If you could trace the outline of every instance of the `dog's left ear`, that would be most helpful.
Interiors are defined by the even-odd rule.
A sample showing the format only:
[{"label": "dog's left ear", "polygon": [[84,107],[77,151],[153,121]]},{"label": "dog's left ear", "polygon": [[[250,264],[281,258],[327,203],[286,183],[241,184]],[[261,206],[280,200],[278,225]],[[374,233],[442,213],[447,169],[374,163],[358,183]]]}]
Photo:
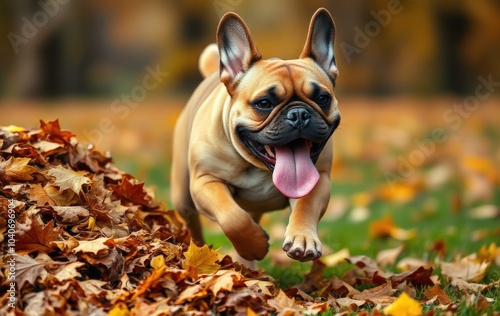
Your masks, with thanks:
[{"label": "dog's left ear", "polygon": [[335,26],[334,22],[329,12],[325,8],[321,8],[316,11],[311,20],[305,45],[300,57],[301,58],[311,58],[317,62],[329,76],[332,81],[334,81],[338,74],[334,52]]},{"label": "dog's left ear", "polygon": [[255,62],[261,59],[261,56],[253,42],[248,28],[240,16],[231,12],[224,15],[221,20],[217,32],[217,37],[220,59],[220,79],[225,85],[231,95],[241,77],[251,66]]}]

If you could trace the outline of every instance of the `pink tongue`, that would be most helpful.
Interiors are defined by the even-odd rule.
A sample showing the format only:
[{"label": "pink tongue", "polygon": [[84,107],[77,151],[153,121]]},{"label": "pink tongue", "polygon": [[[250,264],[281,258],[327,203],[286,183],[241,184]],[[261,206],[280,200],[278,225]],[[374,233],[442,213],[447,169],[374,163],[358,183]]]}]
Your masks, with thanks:
[{"label": "pink tongue", "polygon": [[310,193],[317,183],[319,179],[319,174],[310,157],[310,151],[304,140],[291,146],[275,147],[275,155],[276,161],[275,168],[273,172],[273,181],[277,188],[286,196],[290,198],[300,198]]}]

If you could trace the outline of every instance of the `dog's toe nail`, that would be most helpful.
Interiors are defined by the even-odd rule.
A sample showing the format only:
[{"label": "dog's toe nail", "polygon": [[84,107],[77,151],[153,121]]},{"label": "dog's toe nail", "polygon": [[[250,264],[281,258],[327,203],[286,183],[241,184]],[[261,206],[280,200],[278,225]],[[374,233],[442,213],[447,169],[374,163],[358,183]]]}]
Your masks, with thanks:
[{"label": "dog's toe nail", "polygon": [[307,261],[312,260],[316,258],[317,258],[317,254],[313,251],[312,250],[308,250],[305,255],[304,257],[304,261]]},{"label": "dog's toe nail", "polygon": [[282,248],[284,251],[289,252],[287,251],[291,248],[292,244],[291,242],[288,242],[284,244]]},{"label": "dog's toe nail", "polygon": [[297,248],[292,251],[293,258],[298,259],[302,258],[303,257],[303,253],[302,249],[298,248]]}]

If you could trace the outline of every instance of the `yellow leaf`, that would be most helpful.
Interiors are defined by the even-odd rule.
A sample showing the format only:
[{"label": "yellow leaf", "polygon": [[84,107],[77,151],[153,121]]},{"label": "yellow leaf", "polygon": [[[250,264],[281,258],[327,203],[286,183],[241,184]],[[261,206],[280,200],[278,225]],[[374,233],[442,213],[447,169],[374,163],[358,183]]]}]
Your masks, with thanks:
[{"label": "yellow leaf", "polygon": [[0,129],[1,129],[11,133],[22,132],[26,130],[25,128],[14,125],[8,125],[10,126],[0,127]]},{"label": "yellow leaf", "polygon": [[124,302],[119,302],[109,311],[108,316],[128,316],[129,314],[129,310],[127,306]]},{"label": "yellow leaf", "polygon": [[379,194],[380,198],[386,201],[391,201],[403,203],[413,200],[417,193],[418,189],[420,189],[420,184],[416,184],[410,183],[412,184],[397,182],[392,184],[387,184],[383,186],[379,189]]},{"label": "yellow leaf", "polygon": [[352,203],[354,206],[365,207],[369,205],[373,200],[373,195],[372,193],[364,192],[359,192],[361,193],[354,194],[352,197]]},{"label": "yellow leaf", "polygon": [[246,311],[246,315],[249,316],[257,316],[257,315],[251,308],[247,307]]},{"label": "yellow leaf", "polygon": [[401,316],[415,316],[422,315],[422,310],[421,306],[419,302],[413,299],[404,292],[390,305],[384,308],[383,311],[384,315]]},{"label": "yellow leaf", "polygon": [[415,237],[417,233],[415,229],[407,230],[397,227],[394,224],[392,217],[387,216],[379,220],[372,222],[369,227],[370,235],[373,238],[390,236],[391,237],[398,240],[402,240],[402,241],[411,239]]},{"label": "yellow leaf", "polygon": [[163,256],[161,255],[157,255],[159,256],[154,257],[151,261],[150,265],[156,270],[157,270],[165,266],[165,260]]},{"label": "yellow leaf", "polygon": [[336,265],[340,262],[345,260],[346,258],[350,257],[350,253],[348,248],[344,248],[332,254],[328,255],[322,257],[321,260],[327,267],[332,267]]},{"label": "yellow leaf", "polygon": [[87,227],[92,231],[93,231],[95,226],[96,220],[95,218],[91,216],[92,217],[89,217],[88,223]]},{"label": "yellow leaf", "polygon": [[198,274],[208,274],[216,272],[220,267],[220,265],[215,263],[218,259],[218,250],[211,250],[206,244],[202,247],[198,247],[191,241],[187,251],[183,253],[186,259],[181,266],[185,269],[194,268]]},{"label": "yellow leaf", "polygon": [[496,265],[500,265],[500,247],[497,247],[495,243],[491,243],[489,246],[483,245],[480,249],[478,253],[479,260],[484,261],[492,261],[496,263]]}]

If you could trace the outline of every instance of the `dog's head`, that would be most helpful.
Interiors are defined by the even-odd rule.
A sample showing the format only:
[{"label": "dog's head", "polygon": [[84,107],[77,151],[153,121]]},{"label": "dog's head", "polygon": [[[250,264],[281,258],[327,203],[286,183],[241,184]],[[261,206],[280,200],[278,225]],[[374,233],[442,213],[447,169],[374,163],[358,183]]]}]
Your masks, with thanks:
[{"label": "dog's head", "polygon": [[217,34],[220,59],[220,79],[225,85],[232,100],[227,129],[236,148],[244,158],[257,167],[267,168],[273,172],[274,183],[283,194],[292,198],[298,198],[308,194],[314,187],[320,177],[314,165],[324,146],[340,122],[340,118],[334,93],[334,87],[338,72],[335,61],[334,50],[335,25],[327,9],[319,9],[312,17],[305,45],[298,60],[263,59],[252,41],[248,28],[240,17],[233,13],[226,14],[220,22]]}]

